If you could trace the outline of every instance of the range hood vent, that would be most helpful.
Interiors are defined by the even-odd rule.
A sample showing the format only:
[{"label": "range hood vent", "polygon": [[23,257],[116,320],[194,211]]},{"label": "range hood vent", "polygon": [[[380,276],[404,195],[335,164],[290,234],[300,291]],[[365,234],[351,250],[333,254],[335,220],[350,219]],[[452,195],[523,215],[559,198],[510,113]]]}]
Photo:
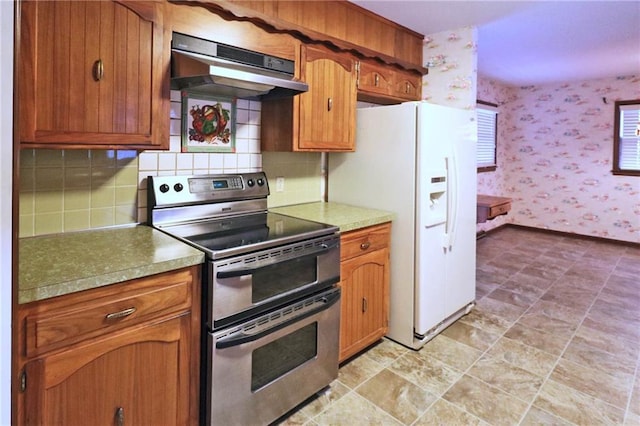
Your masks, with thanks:
[{"label": "range hood vent", "polygon": [[177,90],[186,90],[190,92],[247,99],[258,99],[289,97],[308,91],[308,85],[294,78],[295,63],[292,61],[173,32],[171,64],[171,88]]}]

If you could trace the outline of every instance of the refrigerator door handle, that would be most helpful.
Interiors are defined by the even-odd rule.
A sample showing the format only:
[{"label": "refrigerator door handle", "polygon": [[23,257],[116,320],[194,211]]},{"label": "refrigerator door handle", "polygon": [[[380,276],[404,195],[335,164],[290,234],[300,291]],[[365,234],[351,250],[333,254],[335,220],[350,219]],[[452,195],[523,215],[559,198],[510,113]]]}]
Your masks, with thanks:
[{"label": "refrigerator door handle", "polygon": [[448,211],[447,217],[448,251],[452,251],[455,239],[455,229],[457,218],[458,191],[457,172],[457,164],[455,154],[453,151],[450,156],[446,158],[448,175],[447,183],[448,181],[448,198],[450,205]]}]

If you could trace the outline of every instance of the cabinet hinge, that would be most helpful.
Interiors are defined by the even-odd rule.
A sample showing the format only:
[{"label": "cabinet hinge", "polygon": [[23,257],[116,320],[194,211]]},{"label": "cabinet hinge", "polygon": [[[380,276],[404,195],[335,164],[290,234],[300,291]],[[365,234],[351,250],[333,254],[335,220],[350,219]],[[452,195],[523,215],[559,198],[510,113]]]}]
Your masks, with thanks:
[{"label": "cabinet hinge", "polygon": [[360,72],[360,61],[356,61],[355,67],[356,73],[356,87],[359,88]]},{"label": "cabinet hinge", "polygon": [[26,371],[23,370],[20,375],[20,392],[24,392],[26,391],[27,383]]}]

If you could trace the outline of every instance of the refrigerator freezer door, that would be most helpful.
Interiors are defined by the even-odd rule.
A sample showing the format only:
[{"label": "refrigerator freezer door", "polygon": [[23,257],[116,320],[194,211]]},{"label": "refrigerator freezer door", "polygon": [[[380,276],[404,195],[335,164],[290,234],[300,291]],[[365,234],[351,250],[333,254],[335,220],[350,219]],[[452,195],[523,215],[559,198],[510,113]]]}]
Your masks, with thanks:
[{"label": "refrigerator freezer door", "polygon": [[390,315],[388,336],[410,347],[413,341],[414,252],[414,239],[416,180],[416,103],[406,103],[398,105],[363,108],[357,110],[356,153],[330,153],[329,158],[328,201],[391,211],[395,214],[392,226],[390,257]]},{"label": "refrigerator freezer door", "polygon": [[[388,337],[407,346],[417,349],[426,342],[416,337],[414,333],[423,334],[444,321],[458,310],[475,300],[475,213],[476,209],[475,122],[470,121],[476,113],[419,102],[410,102],[405,104],[358,109],[357,115],[356,153],[329,153],[328,200],[395,212],[392,229],[391,250],[390,316]],[[427,210],[436,203],[437,208]]]}]

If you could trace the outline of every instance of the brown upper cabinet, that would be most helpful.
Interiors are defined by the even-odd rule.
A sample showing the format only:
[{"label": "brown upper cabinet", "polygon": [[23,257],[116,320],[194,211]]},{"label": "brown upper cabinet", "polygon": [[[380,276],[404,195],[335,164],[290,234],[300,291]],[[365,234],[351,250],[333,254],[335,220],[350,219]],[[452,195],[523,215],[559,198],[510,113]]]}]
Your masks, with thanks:
[{"label": "brown upper cabinet", "polygon": [[41,148],[167,149],[169,108],[168,95],[168,60],[164,60],[162,3],[148,1],[22,1],[20,10],[19,77],[20,142],[22,148]]},{"label": "brown upper cabinet", "polygon": [[382,57],[387,62],[398,63],[407,69],[409,64],[422,69],[422,49],[424,36],[345,0],[331,0],[319,1],[297,0],[284,1],[272,0],[229,0],[217,2],[231,10],[230,4],[252,10],[267,20],[271,18],[294,25],[295,29],[304,31],[309,38],[317,40],[324,38],[336,45],[339,39],[350,44],[349,49],[359,45],[366,52]]},{"label": "brown upper cabinet", "polygon": [[369,93],[390,96],[394,89],[394,72],[390,67],[363,61],[359,61],[357,65],[358,71],[358,91],[365,91]]},{"label": "brown upper cabinet", "polygon": [[403,99],[404,100],[421,100],[422,76],[408,71],[396,70],[394,77],[394,86],[393,95]]},{"label": "brown upper cabinet", "polygon": [[357,65],[358,73],[358,100],[371,102],[388,104],[419,100],[421,96],[422,76],[414,72],[394,68],[388,65],[370,61],[359,61]]},{"label": "brown upper cabinet", "polygon": [[261,142],[263,151],[355,151],[356,76],[356,60],[348,54],[334,52],[319,45],[302,45],[300,56],[301,79],[309,85],[309,91],[290,99],[263,100],[262,104],[261,127]]}]

